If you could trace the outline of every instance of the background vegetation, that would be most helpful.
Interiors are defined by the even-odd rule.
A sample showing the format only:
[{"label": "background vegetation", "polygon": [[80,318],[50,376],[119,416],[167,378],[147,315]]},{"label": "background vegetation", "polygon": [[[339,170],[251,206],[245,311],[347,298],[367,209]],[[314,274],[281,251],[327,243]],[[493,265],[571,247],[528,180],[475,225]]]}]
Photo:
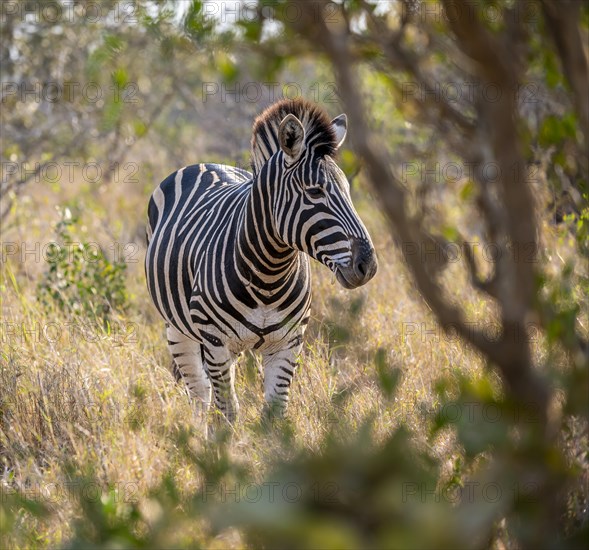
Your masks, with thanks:
[{"label": "background vegetation", "polygon": [[[359,0],[294,2],[108,1],[90,3],[50,0],[1,3],[2,124],[1,195],[0,539],[1,548],[268,547],[466,547],[584,547],[589,538],[588,347],[588,38],[589,12],[584,2],[479,1],[475,3]],[[231,431],[212,415],[213,437],[204,438],[202,417],[172,377],[162,324],[146,293],[143,270],[145,209],[151,190],[174,169],[202,160],[247,166],[251,124],[255,115],[277,99],[300,95],[321,103],[331,115],[348,112],[350,139],[338,159],[351,182],[354,201],[376,244],[380,273],[367,287],[347,293],[319,266],[313,266],[313,316],[287,419],[270,425],[260,422],[263,394],[255,356],[244,356],[238,374],[239,420]]]}]

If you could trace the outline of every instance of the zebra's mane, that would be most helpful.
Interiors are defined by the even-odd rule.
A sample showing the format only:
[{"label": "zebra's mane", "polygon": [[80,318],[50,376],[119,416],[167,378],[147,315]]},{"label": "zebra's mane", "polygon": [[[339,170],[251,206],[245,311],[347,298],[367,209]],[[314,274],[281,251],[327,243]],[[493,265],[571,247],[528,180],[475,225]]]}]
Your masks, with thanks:
[{"label": "zebra's mane", "polygon": [[279,148],[278,130],[281,122],[287,114],[294,114],[301,122],[306,131],[305,146],[312,148],[318,156],[333,155],[337,149],[336,136],[329,117],[323,108],[302,98],[292,100],[286,99],[278,102],[269,107],[260,115],[254,121],[251,143],[251,162],[254,173],[258,173],[261,168]]}]

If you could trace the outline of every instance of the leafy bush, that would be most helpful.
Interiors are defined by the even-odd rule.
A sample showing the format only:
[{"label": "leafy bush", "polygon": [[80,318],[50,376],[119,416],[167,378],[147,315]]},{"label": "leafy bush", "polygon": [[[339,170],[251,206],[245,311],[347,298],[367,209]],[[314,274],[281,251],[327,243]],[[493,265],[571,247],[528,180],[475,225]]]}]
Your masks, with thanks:
[{"label": "leafy bush", "polygon": [[128,298],[125,283],[126,264],[122,261],[110,261],[96,243],[91,243],[79,237],[81,231],[78,226],[79,219],[67,207],[60,211],[61,218],[55,228],[56,239],[48,246],[47,257],[48,268],[38,286],[37,293],[39,299],[44,305],[55,304],[62,310],[73,315],[83,315],[106,324],[113,310],[126,310],[128,303]]}]

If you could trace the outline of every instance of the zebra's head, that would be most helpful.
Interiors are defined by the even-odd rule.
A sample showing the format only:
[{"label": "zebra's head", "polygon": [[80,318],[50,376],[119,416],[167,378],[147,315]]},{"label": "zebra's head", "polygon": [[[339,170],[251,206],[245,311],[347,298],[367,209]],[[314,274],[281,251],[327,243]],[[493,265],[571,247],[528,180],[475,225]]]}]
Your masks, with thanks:
[{"label": "zebra's head", "polygon": [[303,100],[287,100],[274,105],[256,121],[252,143],[254,165],[264,162],[272,151],[272,161],[281,175],[273,186],[271,211],[273,216],[273,224],[278,238],[289,247],[306,253],[329,268],[343,287],[353,289],[365,284],[374,276],[377,270],[376,254],[369,234],[352,204],[349,182],[333,158],[345,138],[347,130],[347,117],[343,114],[330,121],[325,112],[314,105]]}]

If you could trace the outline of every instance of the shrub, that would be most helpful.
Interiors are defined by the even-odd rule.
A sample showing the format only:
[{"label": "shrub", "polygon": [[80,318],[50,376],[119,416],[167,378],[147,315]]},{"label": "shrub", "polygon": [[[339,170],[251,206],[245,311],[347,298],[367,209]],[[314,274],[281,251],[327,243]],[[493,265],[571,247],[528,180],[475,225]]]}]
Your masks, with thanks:
[{"label": "shrub", "polygon": [[81,231],[78,224],[79,220],[67,207],[60,210],[60,219],[55,228],[55,240],[48,246],[47,257],[48,267],[37,289],[38,299],[46,306],[54,303],[62,310],[73,315],[83,315],[107,325],[113,310],[124,311],[128,305],[128,297],[125,285],[126,264],[122,261],[110,261],[96,243],[91,243],[79,237]]}]

